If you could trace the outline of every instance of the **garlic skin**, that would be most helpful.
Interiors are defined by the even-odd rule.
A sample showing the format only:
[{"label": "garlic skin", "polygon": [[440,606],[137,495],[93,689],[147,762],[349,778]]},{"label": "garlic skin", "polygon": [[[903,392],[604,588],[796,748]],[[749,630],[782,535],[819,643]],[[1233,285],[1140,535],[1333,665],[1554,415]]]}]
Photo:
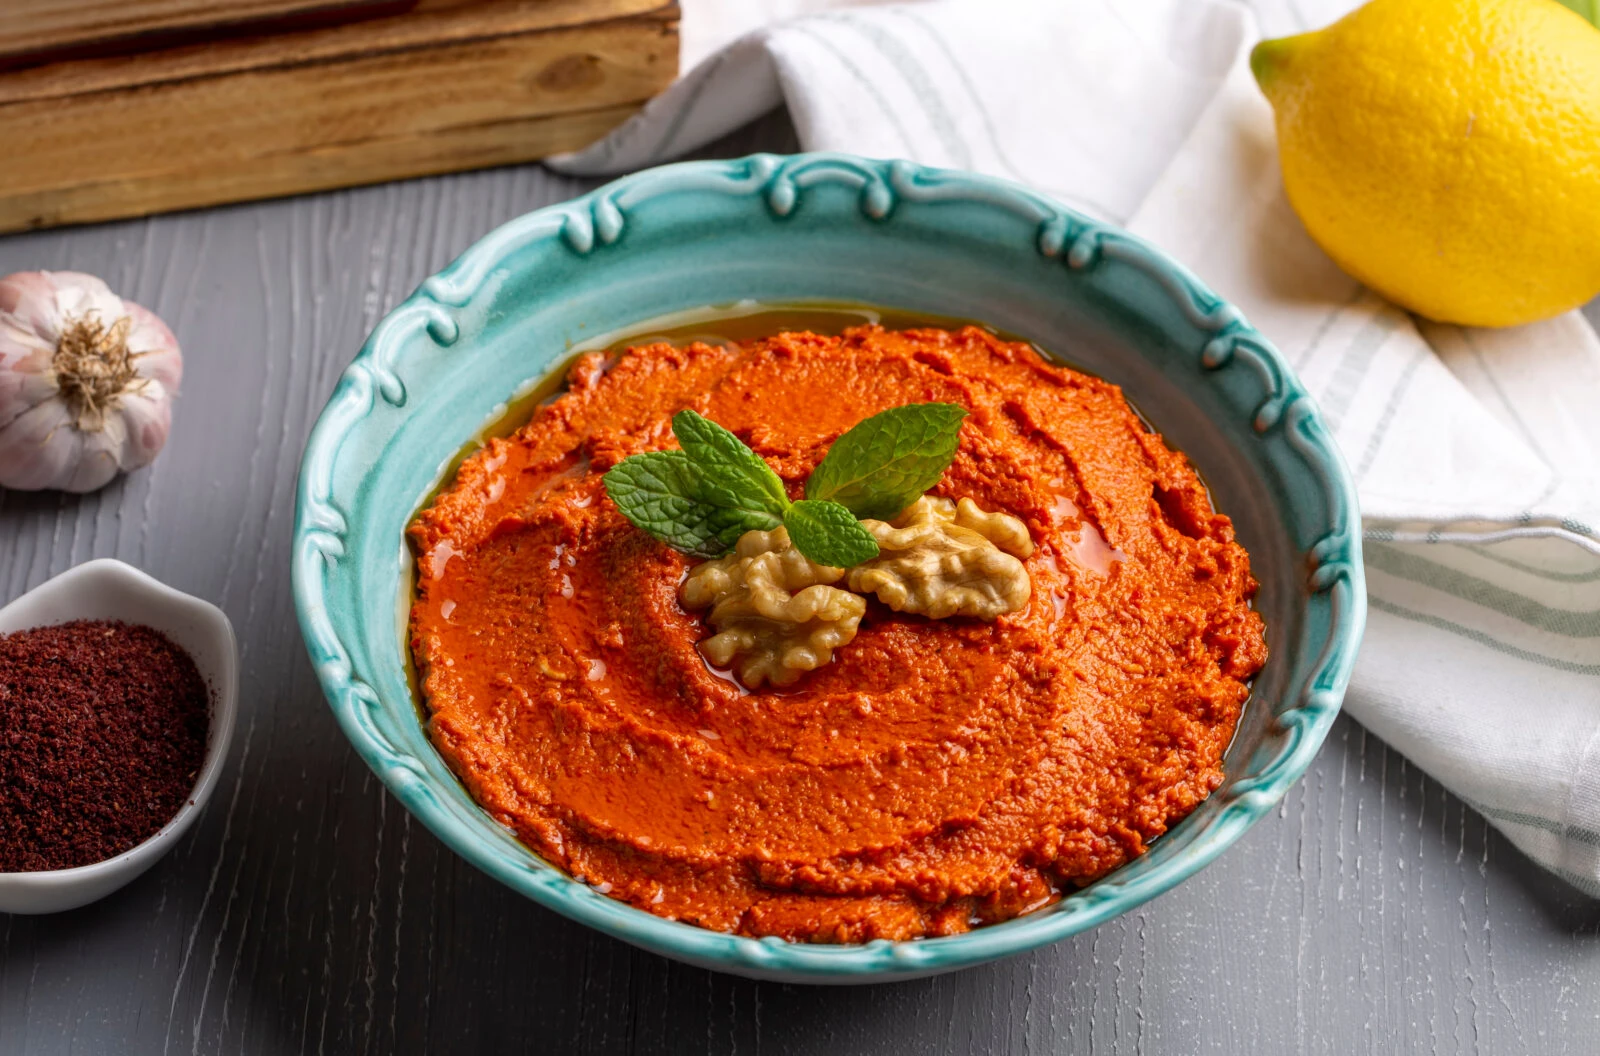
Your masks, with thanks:
[{"label": "garlic skin", "polygon": [[21,272],[0,279],[0,487],[21,490],[56,489],[78,493],[96,490],[121,473],[146,465],[161,451],[170,430],[171,402],[181,382],[182,360],[177,341],[166,325],[150,311],[116,296],[100,278],[77,272]]}]

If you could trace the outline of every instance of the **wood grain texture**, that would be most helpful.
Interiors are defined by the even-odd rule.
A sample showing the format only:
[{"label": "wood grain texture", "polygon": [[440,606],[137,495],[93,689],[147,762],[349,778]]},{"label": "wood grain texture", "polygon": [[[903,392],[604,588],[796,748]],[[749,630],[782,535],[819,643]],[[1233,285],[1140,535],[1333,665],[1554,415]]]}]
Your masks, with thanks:
[{"label": "wood grain texture", "polygon": [[534,159],[587,144],[607,131],[672,79],[677,69],[677,8],[659,0],[641,14],[629,0],[603,0],[588,12],[600,21],[562,23],[576,13],[560,2],[533,6],[522,0],[491,0],[310,33],[290,33],[122,59],[61,63],[0,75],[0,137],[26,147],[10,154],[0,190],[0,231],[75,223]]},{"label": "wood grain texture", "polygon": [[409,6],[417,0],[234,0],[222,5],[213,0],[8,0],[0,9],[0,63],[35,61],[61,53],[110,48],[126,50],[161,42],[183,34],[201,31],[214,34],[244,27],[262,27],[296,23],[348,21]]},{"label": "wood grain texture", "polygon": [[677,5],[671,0],[424,0],[417,8],[396,16],[281,35],[270,34],[219,43],[200,43],[165,50],[158,56],[118,56],[84,60],[13,71],[0,78],[0,104],[67,98],[84,94],[153,86],[236,73],[325,63],[353,55],[392,56],[443,44],[458,44],[511,34],[526,34],[641,18],[670,23],[677,19]]},{"label": "wood grain texture", "polygon": [[[117,556],[226,609],[243,649],[240,728],[217,795],[193,832],[145,877],[103,903],[51,918],[0,917],[0,1052],[38,1054],[718,1053],[919,1054],[1472,1053],[1593,1056],[1600,1033],[1600,909],[1529,864],[1471,811],[1353,722],[1341,720],[1304,782],[1220,861],[1167,895],[1092,932],[1009,961],[932,980],[870,988],[827,989],[758,984],[680,966],[592,933],[530,903],[461,862],[389,798],[339,734],[300,646],[288,581],[294,479],[301,447],[314,417],[371,326],[419,282],[500,221],[593,186],[522,167],[0,240],[0,273],[34,267],[88,269],[167,318],[184,344],[188,369],[169,448],[153,466],[85,498],[0,492],[0,597],[8,598],[91,556]],[[719,145],[715,153],[794,149],[791,131],[776,117]]]}]

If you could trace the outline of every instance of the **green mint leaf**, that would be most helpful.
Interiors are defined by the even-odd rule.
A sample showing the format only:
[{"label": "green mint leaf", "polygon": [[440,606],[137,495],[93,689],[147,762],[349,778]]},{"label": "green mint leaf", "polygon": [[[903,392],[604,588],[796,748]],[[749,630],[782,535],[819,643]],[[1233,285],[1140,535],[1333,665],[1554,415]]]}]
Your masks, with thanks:
[{"label": "green mint leaf", "polygon": [[673,431],[685,452],[694,462],[699,472],[700,497],[711,505],[764,510],[776,517],[782,517],[789,504],[783,483],[763,459],[728,430],[691,410],[683,410],[673,416]]},{"label": "green mint leaf", "polygon": [[761,508],[716,505],[702,500],[700,488],[700,474],[694,461],[683,451],[658,451],[628,457],[607,472],[602,481],[608,495],[632,524],[668,545],[695,556],[711,558],[726,554],[746,530],[771,530],[781,523],[780,518]]},{"label": "green mint leaf", "polygon": [[939,481],[956,453],[960,426],[968,411],[949,403],[922,403],[892,408],[863,420],[838,438],[806,482],[807,499],[830,500],[843,505],[859,518],[891,519]]},{"label": "green mint leaf", "polygon": [[783,521],[793,544],[804,556],[819,564],[847,568],[876,557],[880,551],[873,536],[846,507],[832,501],[808,499],[792,503]]}]

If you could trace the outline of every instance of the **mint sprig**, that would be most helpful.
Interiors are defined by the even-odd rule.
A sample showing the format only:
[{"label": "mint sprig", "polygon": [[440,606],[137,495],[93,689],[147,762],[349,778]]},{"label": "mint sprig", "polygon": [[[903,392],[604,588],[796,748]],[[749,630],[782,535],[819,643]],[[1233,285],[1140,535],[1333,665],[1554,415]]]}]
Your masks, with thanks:
[{"label": "mint sprig", "polygon": [[609,496],[631,523],[672,547],[696,556],[711,558],[727,553],[745,531],[770,530],[782,523],[781,517],[763,509],[708,502],[699,497],[700,474],[691,457],[682,451],[657,451],[629,457],[606,473],[602,481]]},{"label": "mint sprig", "polygon": [[781,518],[789,504],[783,483],[763,459],[728,430],[690,410],[683,410],[673,416],[673,431],[684,451],[699,470],[699,490],[705,501],[763,509]]},{"label": "mint sprig", "polygon": [[831,500],[843,505],[860,518],[890,519],[913,502],[941,479],[957,449],[959,429],[968,411],[950,404],[926,403],[893,408],[863,420],[837,440],[807,480],[806,498]]},{"label": "mint sprig", "polygon": [[806,483],[806,499],[790,502],[782,482],[764,460],[728,430],[688,409],[673,415],[673,431],[683,450],[650,452],[623,459],[602,478],[607,494],[631,523],[668,545],[695,556],[714,558],[730,551],[744,532],[786,526],[793,545],[812,562],[837,567],[850,567],[878,556],[877,542],[857,518],[891,519],[938,481],[953,458],[965,410],[948,404],[926,403],[893,408],[866,419],[838,438]]},{"label": "mint sprig", "polygon": [[865,529],[849,509],[840,504],[825,500],[804,499],[793,503],[783,519],[792,543],[805,556],[822,565],[847,568],[878,556],[879,548],[873,535]]}]

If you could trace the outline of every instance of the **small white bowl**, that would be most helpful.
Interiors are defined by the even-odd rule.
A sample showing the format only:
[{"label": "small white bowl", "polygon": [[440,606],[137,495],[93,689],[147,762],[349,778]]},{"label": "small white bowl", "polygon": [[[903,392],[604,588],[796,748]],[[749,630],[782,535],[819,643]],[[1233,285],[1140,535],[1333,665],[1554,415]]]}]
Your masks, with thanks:
[{"label": "small white bowl", "polygon": [[0,873],[0,913],[42,914],[77,908],[101,898],[135,879],[176,844],[206,803],[215,786],[231,740],[236,717],[238,672],[236,639],[227,616],[214,605],[182,593],[115,559],[89,560],[52,579],[0,609],[0,634],[79,620],[116,620],[153,627],[189,653],[210,690],[211,712],[205,760],[193,790],[175,816],[150,838],[114,858],[82,867],[51,871]]}]

